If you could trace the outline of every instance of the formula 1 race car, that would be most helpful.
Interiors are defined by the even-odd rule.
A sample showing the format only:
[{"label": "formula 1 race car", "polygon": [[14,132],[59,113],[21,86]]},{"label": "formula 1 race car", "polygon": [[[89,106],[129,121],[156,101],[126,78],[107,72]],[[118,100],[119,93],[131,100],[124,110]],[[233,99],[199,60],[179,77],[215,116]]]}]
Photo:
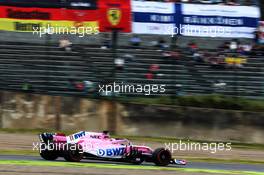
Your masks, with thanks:
[{"label": "formula 1 race car", "polygon": [[112,161],[127,162],[140,165],[144,161],[148,162],[152,162],[159,166],[166,166],[170,164],[185,165],[187,161],[173,159],[170,151],[164,148],[160,148],[153,150],[147,146],[143,146],[133,145],[129,140],[125,139],[111,138],[106,130],[102,133],[82,131],[68,136],[64,134],[43,133],[39,135],[41,143],[39,148],[41,157],[46,160],[54,160],[60,157],[64,157],[65,161],[78,162],[82,159],[99,160],[108,161]]}]

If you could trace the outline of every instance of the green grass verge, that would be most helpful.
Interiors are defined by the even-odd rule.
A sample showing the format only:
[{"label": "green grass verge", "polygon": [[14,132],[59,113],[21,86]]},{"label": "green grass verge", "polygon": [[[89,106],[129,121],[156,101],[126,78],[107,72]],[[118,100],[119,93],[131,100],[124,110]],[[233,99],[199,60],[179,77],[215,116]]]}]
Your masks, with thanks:
[{"label": "green grass verge", "polygon": [[246,175],[263,175],[263,173],[261,172],[247,171],[238,171],[220,170],[200,169],[189,168],[165,167],[150,166],[134,165],[123,165],[109,164],[99,163],[101,164],[95,163],[78,163],[60,162],[40,161],[28,161],[4,160],[0,160],[0,165],[8,165],[29,166],[43,166],[64,167],[79,167],[94,168],[115,169],[129,169],[134,170],[132,169],[141,170],[151,170],[172,171],[184,172],[197,173],[208,173],[217,174]]},{"label": "green grass verge", "polygon": [[[219,159],[213,158],[195,157],[180,157],[184,159],[185,159],[189,162],[199,162],[216,163],[232,163],[249,164],[264,164],[264,159],[263,161],[259,160],[258,161],[254,160],[250,160],[232,159]],[[28,150],[0,150],[2,156],[3,155],[16,155],[33,156],[39,156],[39,155],[38,151]]]},{"label": "green grass verge", "polygon": [[184,159],[188,160],[190,162],[200,162],[217,163],[231,163],[248,164],[259,164],[263,165],[264,163],[264,159],[263,161],[261,160],[251,160],[235,159],[224,159],[210,158],[189,157],[184,157]]},{"label": "green grass verge", "polygon": [[3,155],[18,155],[33,156],[39,156],[39,152],[38,151],[30,150],[8,150],[4,149],[6,150],[0,150],[0,154]]}]

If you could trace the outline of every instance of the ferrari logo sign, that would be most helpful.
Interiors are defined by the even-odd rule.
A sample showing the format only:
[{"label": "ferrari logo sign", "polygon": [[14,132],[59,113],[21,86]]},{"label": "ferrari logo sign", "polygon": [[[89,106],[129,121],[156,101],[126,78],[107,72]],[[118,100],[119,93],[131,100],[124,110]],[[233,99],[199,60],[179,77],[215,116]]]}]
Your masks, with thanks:
[{"label": "ferrari logo sign", "polygon": [[131,15],[131,0],[98,0],[100,8],[99,9],[99,16],[100,16],[99,20],[99,24],[100,32],[108,32],[117,31],[126,33],[130,33],[131,31],[131,20],[132,22]]},{"label": "ferrari logo sign", "polygon": [[107,15],[108,20],[111,24],[111,25],[115,26],[118,25],[121,19],[122,13],[120,9],[116,8],[110,8],[109,10],[108,8]]}]

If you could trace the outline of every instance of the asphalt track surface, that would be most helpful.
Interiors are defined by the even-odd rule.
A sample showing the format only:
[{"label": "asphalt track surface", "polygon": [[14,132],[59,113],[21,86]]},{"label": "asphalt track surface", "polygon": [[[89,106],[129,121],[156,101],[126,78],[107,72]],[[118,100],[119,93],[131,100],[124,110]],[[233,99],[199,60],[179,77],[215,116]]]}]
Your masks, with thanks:
[{"label": "asphalt track surface", "polygon": [[[169,167],[176,167],[174,168],[180,167],[200,169],[222,170],[229,170],[248,171],[263,172],[264,175],[264,165],[258,164],[248,164],[228,163],[216,163],[196,162],[187,162],[189,163],[185,166],[173,165],[169,165]],[[47,160],[43,160],[41,157],[37,156],[32,156],[14,155],[0,155],[0,160],[21,160],[40,161],[45,161]],[[82,160],[83,163],[87,162],[92,163],[102,163],[107,164],[105,163],[112,164],[125,164],[127,165],[128,163],[117,162],[109,161],[86,160]],[[149,163],[143,163],[142,166],[153,166],[153,164]],[[57,162],[64,161],[64,160],[62,157],[55,161],[59,161]]]}]

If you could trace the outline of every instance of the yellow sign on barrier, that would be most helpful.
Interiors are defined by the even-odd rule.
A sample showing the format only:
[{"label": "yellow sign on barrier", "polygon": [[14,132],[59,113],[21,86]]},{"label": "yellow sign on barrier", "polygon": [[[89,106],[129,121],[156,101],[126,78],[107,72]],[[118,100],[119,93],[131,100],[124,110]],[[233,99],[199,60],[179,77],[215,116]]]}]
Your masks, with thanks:
[{"label": "yellow sign on barrier", "polygon": [[80,24],[73,21],[58,21],[38,20],[22,20],[16,19],[0,18],[0,30],[10,31],[25,32],[30,32],[37,33],[41,32],[41,33],[45,32],[49,32],[53,34],[66,34],[83,33],[88,34],[99,33],[99,31],[98,22],[96,21],[83,22]]},{"label": "yellow sign on barrier", "polygon": [[226,57],[225,60],[226,63],[229,64],[243,64],[247,62],[248,61],[244,58],[234,57]]}]

